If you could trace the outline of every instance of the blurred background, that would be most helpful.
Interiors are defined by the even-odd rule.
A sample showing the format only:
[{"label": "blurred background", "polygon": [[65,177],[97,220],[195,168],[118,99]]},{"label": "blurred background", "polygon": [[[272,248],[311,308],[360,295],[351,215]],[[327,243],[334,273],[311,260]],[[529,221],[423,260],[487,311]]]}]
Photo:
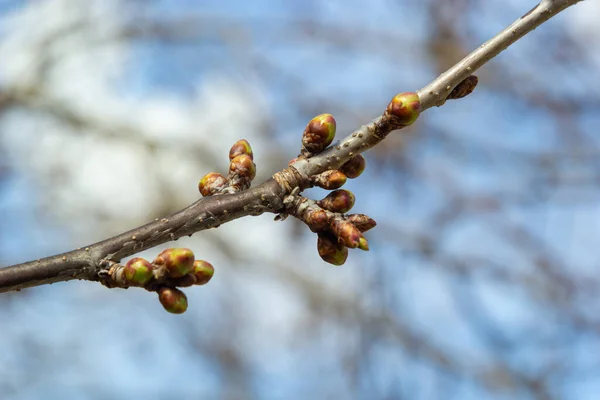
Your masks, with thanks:
[{"label": "blurred background", "polygon": [[[245,218],[178,242],[215,266],[215,277],[207,286],[188,289],[189,310],[181,316],[165,313],[155,295],[141,290],[109,290],[96,283],[74,281],[0,295],[0,399],[596,399],[600,394],[600,276],[597,256],[600,236],[600,2],[584,1],[542,26],[478,72],[479,87],[468,97],[428,111],[413,127],[395,133],[367,154],[367,173],[345,186],[358,196],[354,212],[370,214],[380,224],[368,234],[371,252],[351,251],[347,264],[339,268],[323,263],[316,252],[316,237],[297,221],[273,222],[273,215]],[[198,198],[197,182],[207,171],[226,171],[228,148],[241,137],[253,145],[260,183],[297,155],[304,124],[325,111],[336,116],[340,137],[379,115],[396,92],[417,90],[535,5],[537,1],[513,0],[225,1],[79,0],[0,1],[0,265],[9,265],[84,246],[183,208]],[[162,249],[157,247],[140,255],[152,259]],[[325,192],[311,189],[310,196],[321,199]]]}]

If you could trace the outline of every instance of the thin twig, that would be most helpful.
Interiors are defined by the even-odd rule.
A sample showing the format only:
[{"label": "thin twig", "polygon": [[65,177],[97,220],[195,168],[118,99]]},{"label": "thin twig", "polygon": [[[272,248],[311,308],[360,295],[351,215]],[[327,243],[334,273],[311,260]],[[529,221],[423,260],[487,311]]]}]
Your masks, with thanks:
[{"label": "thin twig", "polygon": [[582,0],[543,0],[528,12],[494,37],[483,44],[418,92],[421,101],[422,111],[435,106],[440,106],[444,104],[449,93],[461,82],[478,69],[525,35],[560,12]]},{"label": "thin twig", "polygon": [[[310,177],[328,170],[338,168],[354,156],[378,144],[396,127],[385,113],[321,153],[308,159],[302,159],[274,175],[275,179],[271,179],[256,187],[237,193],[203,198],[177,213],[81,249],[0,269],[0,293],[29,287],[74,279],[98,280],[99,272],[105,269],[110,261],[115,262],[144,250],[202,230],[213,228],[235,219],[251,215],[259,215],[265,212],[280,213],[284,211],[283,198],[297,188],[304,189],[310,186]],[[520,38],[563,10],[582,0],[543,0],[535,7],[493,38],[482,45],[418,92],[422,111],[444,104],[450,92],[461,82]]]}]

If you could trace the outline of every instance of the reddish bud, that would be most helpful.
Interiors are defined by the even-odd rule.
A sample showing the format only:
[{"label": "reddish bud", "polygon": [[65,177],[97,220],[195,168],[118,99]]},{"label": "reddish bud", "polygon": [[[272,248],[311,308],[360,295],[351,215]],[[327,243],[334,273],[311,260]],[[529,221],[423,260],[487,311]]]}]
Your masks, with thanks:
[{"label": "reddish bud", "polygon": [[478,83],[478,79],[476,75],[471,75],[466,78],[457,85],[451,92],[446,99],[459,99],[464,97],[470,94],[474,90]]},{"label": "reddish bud", "polygon": [[198,188],[200,192],[204,197],[212,195],[219,192],[227,186],[228,181],[225,177],[220,174],[215,172],[211,172],[204,176],[199,182]]},{"label": "reddish bud", "polygon": [[300,158],[297,157],[292,159],[288,162],[288,166],[290,166],[294,163]]},{"label": "reddish bud", "polygon": [[330,170],[322,173],[314,177],[313,183],[317,186],[329,190],[337,189],[343,186],[346,182],[346,175],[340,171],[336,170]]},{"label": "reddish bud", "polygon": [[364,157],[359,154],[350,159],[350,160],[341,166],[340,171],[344,173],[348,178],[352,179],[356,178],[361,175],[364,171],[366,167],[366,161]]},{"label": "reddish bud", "polygon": [[241,139],[236,142],[231,148],[229,153],[229,157],[230,161],[236,157],[240,155],[248,155],[253,160],[253,152],[251,147],[247,140]]},{"label": "reddish bud", "polygon": [[302,153],[316,154],[322,151],[331,144],[335,136],[336,128],[336,122],[334,118],[331,114],[322,114],[313,118],[307,125],[302,137]]},{"label": "reddish bud", "polygon": [[145,259],[137,257],[129,260],[124,267],[123,272],[123,276],[126,281],[130,284],[139,286],[143,286],[152,279],[153,275],[153,265]]},{"label": "reddish bud", "polygon": [[356,226],[361,232],[365,232],[371,229],[377,225],[376,221],[366,215],[362,214],[353,214],[348,216],[347,215],[347,220]]},{"label": "reddish bud", "polygon": [[347,258],[348,254],[348,249],[342,244],[329,235],[325,234],[318,234],[317,249],[320,256],[325,262],[338,266],[344,264]]},{"label": "reddish bud", "polygon": [[202,260],[196,260],[194,263],[194,267],[192,272],[196,278],[196,285],[203,285],[210,281],[214,274],[214,268],[211,264],[206,261]]},{"label": "reddish bud", "polygon": [[230,179],[242,179],[245,181],[249,182],[253,180],[255,176],[256,172],[256,167],[253,161],[251,156],[243,154],[232,159],[230,164],[229,171]]},{"label": "reddish bud", "polygon": [[317,210],[312,210],[308,212],[305,218],[305,222],[311,231],[316,232],[322,231],[328,227],[329,223],[329,218],[326,211],[322,209]]},{"label": "reddish bud", "polygon": [[181,277],[192,271],[194,263],[194,254],[190,249],[184,248],[170,248],[161,252],[154,261],[154,264],[159,267],[163,267],[164,266],[170,276],[176,278]]},{"label": "reddish bud", "polygon": [[355,197],[349,190],[340,189],[332,192],[327,196],[323,199],[317,202],[319,206],[328,210],[334,212],[344,213],[349,211],[353,206],[355,202]]},{"label": "reddish bud", "polygon": [[180,314],[186,311],[188,306],[187,297],[180,289],[164,287],[158,290],[159,300],[161,304],[162,304],[166,311],[176,314]]},{"label": "reddish bud", "polygon": [[387,112],[392,116],[395,117],[396,122],[403,126],[411,125],[419,116],[421,108],[420,98],[415,92],[405,92],[397,95],[392,99],[387,108]]},{"label": "reddish bud", "polygon": [[335,219],[331,225],[331,229],[333,233],[338,239],[342,243],[347,247],[352,248],[359,248],[363,250],[368,250],[368,243],[362,234],[361,231],[350,222],[345,220]]}]

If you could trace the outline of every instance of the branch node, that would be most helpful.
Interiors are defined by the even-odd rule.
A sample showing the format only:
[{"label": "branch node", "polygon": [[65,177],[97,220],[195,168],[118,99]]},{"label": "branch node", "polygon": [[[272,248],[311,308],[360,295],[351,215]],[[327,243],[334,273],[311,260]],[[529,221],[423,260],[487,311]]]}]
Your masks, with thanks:
[{"label": "branch node", "polygon": [[294,191],[297,187],[299,192],[311,186],[309,177],[303,174],[292,166],[290,166],[276,173],[272,177],[286,193],[290,194]]}]

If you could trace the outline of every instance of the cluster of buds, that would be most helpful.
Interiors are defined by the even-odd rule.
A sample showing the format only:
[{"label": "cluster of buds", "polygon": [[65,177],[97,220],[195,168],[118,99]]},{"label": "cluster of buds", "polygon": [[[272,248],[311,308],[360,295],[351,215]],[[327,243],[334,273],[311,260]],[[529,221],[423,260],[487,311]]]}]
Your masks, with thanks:
[{"label": "cluster of buds", "polygon": [[[335,215],[328,225],[328,229],[324,229],[318,232],[317,249],[320,256],[323,260],[334,265],[341,265],[345,263],[348,255],[348,248],[357,248],[365,251],[369,251],[368,242],[362,234],[376,226],[376,222],[369,217],[363,214],[351,214],[353,215],[343,216]],[[318,209],[315,213],[319,213]]]},{"label": "cluster of buds", "polygon": [[345,215],[344,213],[350,210],[354,203],[354,197],[351,192],[344,190],[337,190],[318,202],[306,199],[301,200],[302,206],[298,209],[302,211],[299,217],[312,231],[318,234],[317,249],[320,256],[324,261],[336,265],[341,265],[347,260],[348,250],[357,248],[365,251],[369,250],[368,242],[363,233],[376,226],[376,222],[365,214],[355,214]]},{"label": "cluster of buds", "polygon": [[194,285],[204,285],[211,279],[215,271],[211,264],[203,260],[196,260],[193,252],[186,248],[170,248],[163,251],[151,262],[139,257],[130,259],[125,265],[115,263],[108,269],[107,279],[104,283],[108,286],[128,288],[133,286],[146,288],[148,290],[158,292],[160,302],[167,311],[178,314],[187,311],[187,299],[185,294],[176,287],[188,287]]},{"label": "cluster of buds", "polygon": [[[376,225],[375,221],[367,216],[362,214],[344,215],[354,207],[355,197],[349,190],[340,189],[348,179],[358,178],[364,172],[366,165],[366,160],[362,155],[357,154],[336,170],[328,170],[322,173],[311,177],[311,185],[333,191],[320,201],[311,200],[298,195],[290,195],[286,204],[286,212],[305,222],[310,229],[317,234],[317,249],[320,256],[324,261],[336,265],[343,265],[348,257],[348,248],[357,248],[365,251],[369,249],[367,240],[362,234]],[[334,141],[336,130],[336,122],[333,116],[329,114],[321,114],[310,121],[307,125],[302,136],[302,144],[300,153],[298,157],[290,161],[291,166],[300,158],[310,158],[324,151]]]},{"label": "cluster of buds", "polygon": [[235,193],[249,188],[256,174],[256,166],[253,160],[253,152],[251,147],[247,140],[241,139],[232,146],[229,153],[229,158],[230,162],[228,176],[226,177],[216,172],[209,173],[202,177],[198,186],[200,193],[205,197],[225,193]]}]

